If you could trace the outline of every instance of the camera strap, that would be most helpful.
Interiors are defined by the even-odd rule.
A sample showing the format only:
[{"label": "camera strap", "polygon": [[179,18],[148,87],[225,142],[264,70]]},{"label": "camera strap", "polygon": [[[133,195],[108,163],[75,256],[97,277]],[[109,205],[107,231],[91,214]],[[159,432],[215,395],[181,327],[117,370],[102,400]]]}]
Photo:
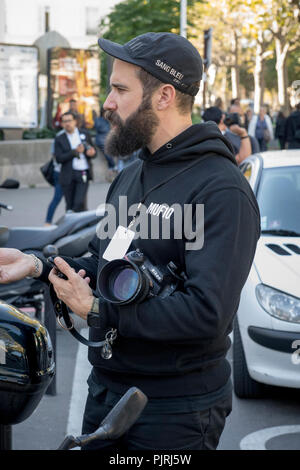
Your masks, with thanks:
[{"label": "camera strap", "polygon": [[[112,355],[112,350],[111,346],[116,337],[117,334],[115,329],[111,329],[107,332],[105,336],[105,340],[97,342],[87,340],[84,336],[83,336],[75,329],[73,320],[71,319],[67,305],[59,299],[56,294],[52,284],[50,286],[50,295],[53,305],[54,310],[59,324],[62,328],[67,330],[71,333],[74,338],[86,346],[91,347],[97,348],[102,347],[101,356],[105,359],[110,359]],[[64,321],[64,325],[61,321],[62,318]]]},{"label": "camera strap", "polygon": [[138,203],[135,214],[134,214],[132,219],[127,228],[130,229],[134,224],[138,215],[139,215],[139,210],[142,205],[145,201],[149,195],[151,193],[175,178],[191,168],[202,162],[211,156],[216,154],[214,152],[210,152],[200,159],[198,159],[194,160],[192,164],[187,166],[179,171],[173,174],[169,177],[148,190],[139,203]]}]

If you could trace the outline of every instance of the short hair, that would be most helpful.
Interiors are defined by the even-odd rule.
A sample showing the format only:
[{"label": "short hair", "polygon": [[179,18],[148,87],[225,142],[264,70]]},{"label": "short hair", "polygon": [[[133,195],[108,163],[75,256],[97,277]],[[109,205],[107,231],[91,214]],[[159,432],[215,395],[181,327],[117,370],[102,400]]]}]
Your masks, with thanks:
[{"label": "short hair", "polygon": [[75,121],[77,119],[77,115],[72,111],[67,111],[61,115],[61,120],[64,116],[69,115],[71,115]]},{"label": "short hair", "polygon": [[69,103],[74,102],[76,103],[78,101],[75,99],[71,99],[70,98]]},{"label": "short hair", "polygon": [[240,101],[240,100],[237,96],[236,98],[232,98],[230,102],[231,105],[234,105],[236,101]]},{"label": "short hair", "polygon": [[[137,74],[142,84],[143,88],[143,98],[151,97],[154,92],[162,85],[164,85],[164,83],[140,67],[138,67]],[[192,112],[193,104],[194,106],[195,97],[175,89],[176,93],[176,105],[181,115],[182,114],[187,114]],[[197,82],[193,84],[199,88],[200,82]]]},{"label": "short hair", "polygon": [[221,121],[223,113],[224,114],[220,108],[216,106],[212,106],[214,107],[207,108],[204,112],[202,117],[205,122],[209,121],[213,121],[217,124],[219,124]]}]

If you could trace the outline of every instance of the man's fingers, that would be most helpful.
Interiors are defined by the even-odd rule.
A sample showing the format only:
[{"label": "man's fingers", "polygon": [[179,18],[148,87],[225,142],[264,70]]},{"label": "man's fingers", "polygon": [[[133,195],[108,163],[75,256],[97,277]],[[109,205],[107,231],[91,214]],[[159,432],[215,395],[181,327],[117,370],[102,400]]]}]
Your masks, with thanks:
[{"label": "man's fingers", "polygon": [[75,274],[75,271],[66,261],[59,257],[55,257],[54,260],[55,265],[56,265],[59,270],[60,271],[67,276],[68,280],[69,279]]},{"label": "man's fingers", "polygon": [[83,278],[85,277],[86,273],[87,272],[83,269],[82,268],[79,272],[78,270],[78,275]]}]

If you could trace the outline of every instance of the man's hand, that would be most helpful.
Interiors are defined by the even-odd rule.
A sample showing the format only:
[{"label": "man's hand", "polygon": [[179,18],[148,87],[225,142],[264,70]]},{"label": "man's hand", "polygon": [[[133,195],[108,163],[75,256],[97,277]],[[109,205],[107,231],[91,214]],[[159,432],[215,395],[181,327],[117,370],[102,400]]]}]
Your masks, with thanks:
[{"label": "man's hand", "polygon": [[79,153],[84,153],[84,151],[85,149],[83,144],[82,143],[80,144],[76,147],[76,151]]},{"label": "man's hand", "polygon": [[243,137],[247,135],[248,135],[246,129],[236,124],[234,124],[230,126],[229,129],[231,132],[239,136],[239,137]]},{"label": "man's hand", "polygon": [[57,267],[69,280],[62,279],[57,276],[57,272],[55,268],[52,269],[49,275],[49,281],[52,283],[58,298],[64,302],[69,307],[71,311],[85,320],[87,319],[87,314],[91,309],[93,301],[93,296],[91,288],[89,286],[90,279],[85,276],[86,272],[82,269],[77,274],[74,269],[60,257],[55,257],[54,262]]},{"label": "man's hand", "polygon": [[86,154],[88,157],[92,157],[95,156],[96,152],[95,148],[94,147],[90,147],[86,152]]},{"label": "man's hand", "polygon": [[[11,248],[0,248],[0,283],[4,284],[20,280],[28,276],[32,276],[35,272],[35,263],[33,257],[24,253],[19,250]],[[39,274],[41,274],[42,268],[42,263],[40,260],[40,270]]]}]

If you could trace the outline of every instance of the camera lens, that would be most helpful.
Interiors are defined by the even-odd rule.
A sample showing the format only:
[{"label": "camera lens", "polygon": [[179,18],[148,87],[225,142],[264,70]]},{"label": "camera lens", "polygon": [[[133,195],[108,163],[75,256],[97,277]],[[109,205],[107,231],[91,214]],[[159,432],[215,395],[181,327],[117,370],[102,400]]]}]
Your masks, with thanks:
[{"label": "camera lens", "polygon": [[128,300],[133,296],[136,291],[139,282],[139,278],[137,273],[134,269],[124,267],[117,273],[113,282],[113,288],[112,290],[115,297],[121,301]]},{"label": "camera lens", "polygon": [[112,303],[123,305],[140,301],[149,293],[149,281],[148,279],[135,264],[128,260],[122,259],[118,259],[107,263],[102,269],[99,274],[98,281],[98,288],[103,298]]}]

